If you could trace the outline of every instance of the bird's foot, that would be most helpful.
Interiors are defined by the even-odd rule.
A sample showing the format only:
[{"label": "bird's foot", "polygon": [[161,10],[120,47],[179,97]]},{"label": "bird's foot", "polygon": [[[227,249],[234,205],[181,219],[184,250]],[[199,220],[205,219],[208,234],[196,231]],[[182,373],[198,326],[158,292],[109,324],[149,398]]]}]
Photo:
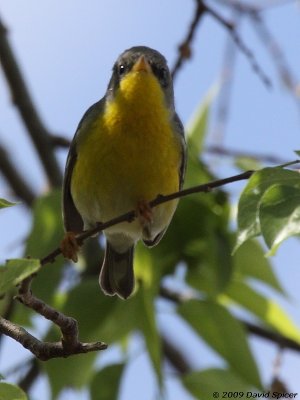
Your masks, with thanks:
[{"label": "bird's foot", "polygon": [[78,260],[78,252],[80,247],[76,239],[76,233],[74,232],[68,231],[65,235],[61,242],[60,248],[63,255],[66,259],[71,259],[75,264]]},{"label": "bird's foot", "polygon": [[138,220],[139,220],[142,227],[145,228],[149,227],[153,222],[153,212],[151,207],[149,203],[145,201],[139,201],[137,205],[136,213]]}]

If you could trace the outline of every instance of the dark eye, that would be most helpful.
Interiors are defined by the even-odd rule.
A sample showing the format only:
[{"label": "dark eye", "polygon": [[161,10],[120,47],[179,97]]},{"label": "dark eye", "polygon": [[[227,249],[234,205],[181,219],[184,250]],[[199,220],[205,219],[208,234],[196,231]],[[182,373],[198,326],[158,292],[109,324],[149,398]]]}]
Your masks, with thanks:
[{"label": "dark eye", "polygon": [[120,66],[119,64],[118,71],[120,76],[122,76],[125,72],[126,70],[125,65],[121,64]]},{"label": "dark eye", "polygon": [[168,86],[169,80],[169,74],[167,68],[163,67],[158,67],[160,68],[155,68],[155,70],[154,72],[157,77],[161,83],[164,87]]}]

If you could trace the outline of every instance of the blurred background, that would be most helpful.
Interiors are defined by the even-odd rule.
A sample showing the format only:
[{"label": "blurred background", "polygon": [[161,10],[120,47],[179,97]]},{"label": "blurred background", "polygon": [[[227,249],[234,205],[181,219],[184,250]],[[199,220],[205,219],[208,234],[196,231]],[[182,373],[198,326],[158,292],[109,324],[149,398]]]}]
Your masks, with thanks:
[{"label": "blurred background", "polygon": [[[37,113],[47,131],[57,139],[55,152],[60,170],[64,168],[67,152],[64,140],[71,140],[79,121],[86,109],[104,95],[115,59],[125,49],[135,45],[145,45],[159,50],[166,58],[173,72],[179,56],[183,62],[174,73],[174,86],[177,111],[187,129],[193,126],[191,121],[203,111],[203,105],[209,105],[209,115],[206,123],[201,158],[212,177],[224,178],[251,167],[280,164],[297,158],[293,150],[299,149],[300,105],[300,5],[298,1],[262,0],[258,1],[212,0],[206,2],[208,9],[196,20],[197,1],[170,0],[145,2],[137,0],[122,2],[116,0],[83,2],[78,0],[11,1],[1,0],[0,16]],[[4,159],[8,158],[27,184],[33,197],[44,195],[52,185],[42,168],[34,146],[24,126],[24,121],[13,102],[5,74],[0,73],[0,137],[2,174],[0,174],[0,197],[13,201],[20,200],[21,204],[1,212],[0,249],[0,262],[23,255],[26,239],[32,228],[31,196],[27,203],[14,192],[3,167]],[[135,332],[130,339],[118,399],[125,400],[141,398],[145,400],[157,398],[188,400],[195,398],[181,383],[177,372],[171,366],[166,366],[164,394],[159,393],[152,365],[144,346],[143,336]],[[261,282],[255,282],[255,288],[280,305],[295,324],[300,327],[299,304],[299,243],[297,239],[289,239],[269,261],[285,293],[285,297]],[[196,369],[223,366],[225,362],[198,337],[184,321],[179,321],[173,305],[160,298],[156,304],[158,311],[156,322],[166,337],[170,337]],[[18,382],[28,373],[18,366],[31,358],[29,352],[10,339],[1,338],[0,371],[8,382]],[[271,383],[278,356],[278,346],[254,335],[249,339],[264,385]],[[280,357],[280,378],[287,386],[289,392],[300,392],[299,381],[300,358],[298,352],[286,349]],[[30,386],[32,399],[51,399],[51,391],[46,373],[36,377]],[[59,400],[73,399],[88,400],[90,395],[85,383],[72,389],[61,386],[55,389]],[[94,364],[99,368],[124,359],[123,347],[117,344],[99,355]],[[185,291],[187,286],[184,280],[186,264],[182,263],[164,280],[169,287]],[[231,214],[235,216],[237,199],[246,183],[231,184],[225,188],[231,208]],[[35,316],[31,321],[31,330],[42,337],[50,325]],[[193,20],[195,24],[192,40],[185,42]],[[237,311],[237,315],[252,320],[247,311]],[[232,230],[237,229],[234,216],[229,223]],[[69,267],[65,273],[75,279]],[[86,306],[88,311],[90,300],[86,298]]]}]

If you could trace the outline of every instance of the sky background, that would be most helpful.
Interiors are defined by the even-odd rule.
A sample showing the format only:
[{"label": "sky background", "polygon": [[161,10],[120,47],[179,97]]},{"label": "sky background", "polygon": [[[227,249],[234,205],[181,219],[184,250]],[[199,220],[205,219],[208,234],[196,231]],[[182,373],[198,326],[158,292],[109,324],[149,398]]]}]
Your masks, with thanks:
[{"label": "sky background", "polygon": [[[2,0],[0,4],[0,14],[9,30],[9,37],[35,102],[43,120],[50,131],[71,139],[82,115],[89,106],[104,95],[114,61],[123,50],[135,45],[144,45],[152,47],[163,53],[172,67],[177,56],[177,46],[185,36],[194,11],[194,0],[159,0],[147,1],[135,0],[119,1],[45,0],[41,1]],[[241,36],[273,83],[272,89],[268,90],[251,68],[247,59],[238,50],[231,96],[229,121],[221,139],[216,133],[216,123],[212,118],[207,143],[223,145],[227,148],[249,152],[271,153],[287,161],[297,158],[292,150],[299,149],[300,106],[295,101],[280,80],[274,64],[250,23],[245,20],[240,28]],[[199,25],[193,44],[193,56],[178,73],[175,83],[176,108],[184,124],[188,122],[207,92],[220,81],[224,47],[228,40],[228,33],[208,14]],[[39,194],[46,190],[46,184],[37,159],[16,110],[11,103],[10,95],[2,74],[0,74],[0,142],[13,156],[14,162]],[[284,51],[287,61],[300,83],[300,4],[292,1],[286,5],[274,7],[264,14],[266,24]],[[284,243],[272,261],[276,272],[290,298],[289,301],[276,297],[270,290],[270,296],[277,298],[300,328],[300,295],[299,242],[294,238]],[[149,362],[141,353],[142,343],[138,337],[132,342],[132,353],[137,355],[126,373],[121,400],[143,399],[148,400],[155,398],[154,379]],[[23,206],[6,209],[1,215],[0,248],[0,261],[21,255],[22,242],[30,228],[30,220]],[[187,327],[175,321],[169,306],[163,303],[160,306],[159,324],[176,339],[186,335],[189,342],[188,355],[196,366],[203,368],[221,363],[219,358],[210,352],[202,343],[198,343]],[[299,374],[300,368],[300,358],[298,354],[286,351],[284,356],[281,377],[288,385],[289,390],[300,394]],[[265,341],[251,338],[252,347],[266,383],[270,377],[271,368],[276,352],[274,346]],[[4,371],[29,354],[19,346],[11,344],[0,357],[0,372]],[[218,177],[226,177],[233,173],[230,158],[210,157],[210,164]],[[191,400],[176,383],[176,379],[170,375],[167,381],[168,400]],[[0,176],[0,197],[12,198],[5,182]],[[118,351],[114,350],[102,356],[100,362],[104,363],[119,357]],[[244,184],[234,184],[230,189],[233,200],[238,196]],[[47,388],[45,382],[40,382],[35,391],[47,399]],[[62,168],[65,162],[66,150],[59,150],[59,156]],[[70,391],[61,395],[61,400],[70,399]],[[86,400],[87,394],[83,393],[75,399]],[[218,3],[211,1],[211,5],[218,9]],[[223,15],[231,16],[225,8]]]}]

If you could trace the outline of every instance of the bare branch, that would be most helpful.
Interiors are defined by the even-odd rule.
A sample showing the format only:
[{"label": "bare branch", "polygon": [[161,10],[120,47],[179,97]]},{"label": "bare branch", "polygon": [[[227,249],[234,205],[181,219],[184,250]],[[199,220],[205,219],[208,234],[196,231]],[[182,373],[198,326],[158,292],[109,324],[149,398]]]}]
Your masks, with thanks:
[{"label": "bare branch", "polygon": [[53,358],[62,357],[66,357],[77,354],[107,349],[107,345],[103,342],[83,343],[79,341],[78,322],[74,319],[67,316],[46,304],[32,294],[31,289],[31,283],[33,275],[23,281],[20,286],[18,295],[16,299],[29,308],[35,311],[58,326],[62,333],[62,337],[61,341],[52,343],[48,342],[43,342],[32,335],[23,328],[0,316],[0,332],[12,338],[21,344],[35,355],[39,359],[44,361]]},{"label": "bare branch", "polygon": [[68,149],[69,148],[71,144],[70,140],[64,137],[65,136],[57,135],[51,135],[50,137],[51,145],[55,147],[59,147]]},{"label": "bare branch", "polygon": [[188,29],[187,35],[183,41],[178,47],[178,56],[173,67],[171,71],[172,78],[174,79],[177,73],[181,67],[184,61],[191,57],[191,44],[193,40],[197,26],[198,26],[203,16],[206,11],[206,7],[202,1],[195,0],[197,4],[193,19]]},{"label": "bare branch", "polygon": [[179,348],[176,346],[168,339],[163,335],[161,335],[162,345],[163,352],[165,357],[176,370],[180,375],[183,375],[190,372],[192,368],[190,364],[187,360],[181,348]]},{"label": "bare branch", "polygon": [[[236,64],[237,47],[234,42],[230,36],[228,36],[225,46],[223,64],[221,72],[221,85],[217,99],[216,106],[215,126],[213,129],[213,134],[214,140],[218,143],[223,142],[226,127],[228,119],[231,102],[231,96],[233,83],[235,62]],[[234,23],[237,27],[240,18],[240,14],[234,11]]]},{"label": "bare branch", "polygon": [[[149,206],[152,208],[169,201],[187,196],[193,194],[202,192],[203,193],[209,193],[212,189],[223,186],[227,184],[243,180],[249,179],[255,171],[247,171],[237,175],[222,179],[218,180],[212,181],[208,183],[196,186],[166,195],[160,195],[156,198],[149,202]],[[84,231],[76,236],[77,245],[81,246],[86,239],[99,233],[99,232],[119,223],[124,222],[132,222],[136,217],[136,213],[135,209],[130,211],[108,221],[103,223],[98,223],[97,226],[91,229]],[[60,247],[54,250],[46,256],[40,260],[42,266],[49,263],[54,262],[54,261],[58,255],[63,254]]]},{"label": "bare branch", "polygon": [[43,342],[39,340],[32,335],[23,328],[1,317],[0,318],[0,331],[6,335],[12,338],[21,344],[25,348],[32,352],[38,359],[45,361],[53,358],[66,357],[77,354],[85,353],[93,351],[97,351],[106,349],[107,345],[101,342],[87,343],[82,343],[78,341],[75,346],[65,346],[63,341],[59,342]]},{"label": "bare branch", "polygon": [[49,181],[54,186],[60,186],[62,181],[62,175],[59,166],[55,157],[53,149],[50,143],[50,137],[49,133],[43,124],[34,105],[16,59],[13,53],[11,46],[7,37],[7,30],[3,23],[0,21],[0,59],[4,73],[10,89],[13,101],[17,108],[27,129],[31,139],[34,144]]},{"label": "bare branch", "polygon": [[250,63],[253,70],[267,87],[270,88],[272,85],[270,80],[268,76],[267,76],[259,65],[253,53],[245,44],[238,33],[235,26],[232,22],[226,20],[222,15],[218,13],[210,7],[205,4],[206,11],[209,13],[230,33],[234,41],[240,50],[246,57]]},{"label": "bare branch", "polygon": [[0,146],[0,170],[4,177],[6,179],[14,193],[17,197],[24,201],[27,206],[31,207],[33,202],[35,198],[35,195],[30,186],[26,183],[24,179],[19,173],[16,168],[13,164],[8,156],[6,151],[4,147]]},{"label": "bare branch", "polygon": [[252,13],[250,16],[252,21],[254,24],[254,30],[260,37],[263,44],[265,45],[271,56],[277,69],[279,76],[282,82],[292,95],[292,96],[300,110],[300,100],[297,91],[297,81],[293,74],[289,65],[288,64],[283,51],[276,40],[272,35],[268,28],[263,20],[261,15],[257,13]]},{"label": "bare branch", "polygon": [[23,329],[15,325],[11,327],[9,335],[19,342],[25,347],[29,349],[38,358],[42,360],[47,360],[56,357],[65,357],[76,354],[106,349],[107,345],[101,342],[89,343],[81,343],[78,338],[79,334],[77,320],[67,316],[48,305],[33,295],[31,291],[31,284],[33,277],[32,276],[25,279],[21,284],[19,289],[19,293],[16,299],[29,308],[35,311],[58,326],[62,333],[62,337],[61,342],[51,343],[44,343],[35,338]]},{"label": "bare branch", "polygon": [[253,159],[259,161],[274,164],[283,164],[287,161],[280,158],[271,154],[256,153],[252,152],[247,152],[239,150],[225,148],[221,146],[213,145],[209,146],[208,146],[203,150],[207,153],[210,153],[220,155],[218,156],[237,157],[245,157]]},{"label": "bare branch", "polygon": [[[246,328],[246,330],[250,333],[261,338],[271,341],[276,344],[277,344],[283,348],[294,350],[300,352],[300,347],[299,343],[295,341],[285,337],[277,333],[271,331],[264,328],[245,321],[240,319],[237,320]],[[169,289],[161,285],[159,292],[160,296],[177,304],[180,304],[187,301],[191,299],[199,299],[195,295],[193,296],[188,293],[182,293],[175,291]]]},{"label": "bare branch", "polygon": [[29,369],[24,377],[19,381],[18,386],[26,392],[24,393],[28,393],[28,392],[40,373],[40,366],[36,359],[34,358],[30,361],[30,365]]}]

